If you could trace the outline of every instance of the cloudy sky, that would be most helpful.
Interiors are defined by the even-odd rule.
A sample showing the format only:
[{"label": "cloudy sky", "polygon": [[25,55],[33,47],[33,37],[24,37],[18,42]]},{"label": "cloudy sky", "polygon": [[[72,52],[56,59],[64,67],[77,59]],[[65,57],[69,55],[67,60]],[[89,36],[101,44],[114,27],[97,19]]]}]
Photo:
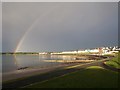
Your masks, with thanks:
[{"label": "cloudy sky", "polygon": [[2,52],[2,3],[0,1],[0,52]]},{"label": "cloudy sky", "polygon": [[31,2],[32,3],[25,2],[17,3],[13,2],[9,3],[10,2],[4,2],[2,5],[2,46],[2,51],[5,52],[23,51],[32,52],[55,51],[72,50],[90,48],[105,46],[112,46],[117,45],[118,41],[118,3],[116,2],[102,2],[104,3],[96,2],[98,3],[92,2],[87,2],[85,3],[79,2],[64,3],[66,2],[60,3],[47,3],[39,2],[35,3]]}]

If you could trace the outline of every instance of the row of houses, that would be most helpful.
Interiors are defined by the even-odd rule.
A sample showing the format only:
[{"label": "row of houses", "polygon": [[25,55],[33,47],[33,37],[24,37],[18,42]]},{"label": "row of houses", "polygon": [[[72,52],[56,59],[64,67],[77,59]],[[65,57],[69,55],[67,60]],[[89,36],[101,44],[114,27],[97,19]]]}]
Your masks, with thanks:
[{"label": "row of houses", "polygon": [[100,54],[104,55],[105,54],[109,54],[116,53],[120,51],[120,48],[117,46],[113,46],[115,47],[103,47],[97,48],[87,49],[81,50],[69,51],[57,52],[45,53],[47,52],[39,53],[40,54],[52,54],[50,55],[59,54],[57,55],[64,54],[86,54],[84,53],[91,54]]},{"label": "row of houses", "polygon": [[52,53],[50,54],[83,54],[87,53],[85,54],[90,53],[98,53],[100,51],[97,49],[85,49],[87,50],[82,50],[70,51],[66,51],[60,52],[56,53],[58,52]]}]

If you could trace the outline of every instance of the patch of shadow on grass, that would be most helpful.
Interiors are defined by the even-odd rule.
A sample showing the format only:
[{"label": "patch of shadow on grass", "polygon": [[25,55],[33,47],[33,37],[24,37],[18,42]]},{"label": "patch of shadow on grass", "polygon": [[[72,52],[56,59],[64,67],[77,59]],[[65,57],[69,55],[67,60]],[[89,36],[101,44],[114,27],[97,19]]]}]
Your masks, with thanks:
[{"label": "patch of shadow on grass", "polygon": [[52,79],[48,80],[44,82],[40,82],[29,86],[25,88],[118,88],[118,72],[116,72],[104,69],[104,68],[97,66],[92,66],[85,69],[86,70],[78,71],[75,72],[62,76]]}]

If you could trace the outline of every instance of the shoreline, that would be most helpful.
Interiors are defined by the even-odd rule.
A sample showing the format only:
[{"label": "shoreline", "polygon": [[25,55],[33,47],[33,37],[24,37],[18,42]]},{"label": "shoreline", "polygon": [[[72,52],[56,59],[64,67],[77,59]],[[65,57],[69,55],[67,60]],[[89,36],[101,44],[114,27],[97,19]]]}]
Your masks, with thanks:
[{"label": "shoreline", "polygon": [[[51,66],[45,67],[29,67],[25,69],[16,70],[12,72],[6,72],[2,74],[3,78],[2,76],[3,82],[3,83],[8,81],[22,78],[25,78],[36,75],[46,73],[50,71],[56,70],[62,68],[69,66],[77,65],[80,64],[78,65],[83,64],[90,63],[95,61],[99,61],[100,60],[95,60],[92,58],[93,59],[88,60],[90,59],[82,60],[43,60],[46,62],[61,62],[61,64]],[[104,58],[100,57],[98,58],[101,60]],[[81,58],[79,56],[76,58]],[[96,57],[95,55],[94,57]]]},{"label": "shoreline", "polygon": [[[15,80],[25,78],[32,76],[41,74],[49,72],[55,70],[69,66],[77,65],[79,63],[68,63],[70,64],[66,63],[64,63],[62,64],[50,67],[40,68],[39,67],[29,68],[22,70],[18,70],[13,72],[3,73],[2,76],[3,80],[2,78],[2,81],[4,84],[5,82]],[[82,62],[81,64],[83,64]]]},{"label": "shoreline", "polygon": [[94,62],[81,64],[82,65],[79,64],[75,65],[77,64],[69,65],[67,66],[59,69],[59,67],[57,71],[57,69],[55,69],[52,71],[46,73],[40,74],[35,74],[34,72],[35,75],[29,77],[18,79],[14,80],[16,79],[8,81],[4,82],[3,83],[3,88],[10,88],[8,87],[13,88],[22,88],[28,85],[35,83],[40,82],[53,78],[67,74],[73,72],[80,70],[82,70],[89,66],[97,66],[95,65],[100,66],[101,66],[104,61],[108,61],[109,59],[110,58],[105,58],[107,59],[104,59],[97,61]]},{"label": "shoreline", "polygon": [[96,61],[97,60],[42,60],[45,62],[55,62],[68,63],[84,63]]}]

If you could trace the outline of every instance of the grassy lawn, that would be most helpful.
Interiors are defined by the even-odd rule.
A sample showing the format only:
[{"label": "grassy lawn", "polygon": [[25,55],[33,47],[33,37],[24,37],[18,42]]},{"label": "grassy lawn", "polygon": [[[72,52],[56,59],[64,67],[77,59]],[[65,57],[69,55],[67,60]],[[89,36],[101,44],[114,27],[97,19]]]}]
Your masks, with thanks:
[{"label": "grassy lawn", "polygon": [[112,72],[114,71],[107,70],[101,67],[97,66],[93,66],[89,67],[84,70],[79,71],[72,73],[59,77],[52,79],[42,82],[41,82],[34,84],[31,85],[26,87],[27,88],[117,88],[118,86],[118,73],[116,72]]},{"label": "grassy lawn", "polygon": [[115,68],[119,68],[120,70],[120,52],[116,57],[111,60],[106,62],[106,64]]}]

